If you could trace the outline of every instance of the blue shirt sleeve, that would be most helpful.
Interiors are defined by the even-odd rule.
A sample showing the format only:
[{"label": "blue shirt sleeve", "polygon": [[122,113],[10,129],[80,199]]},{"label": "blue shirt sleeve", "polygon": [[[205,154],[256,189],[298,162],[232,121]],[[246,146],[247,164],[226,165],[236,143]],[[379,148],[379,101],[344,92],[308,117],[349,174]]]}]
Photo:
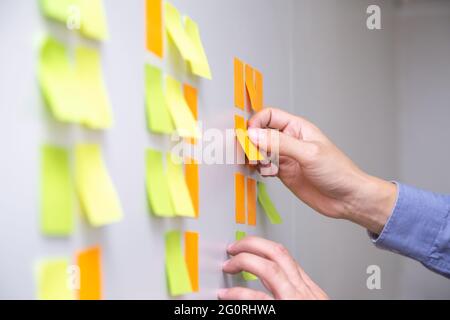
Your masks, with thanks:
[{"label": "blue shirt sleeve", "polygon": [[377,247],[407,256],[420,262],[428,268],[450,279],[450,196],[441,195],[426,191],[421,190],[402,184],[397,184],[398,188],[397,202],[388,221],[380,235],[371,235],[373,241]]}]

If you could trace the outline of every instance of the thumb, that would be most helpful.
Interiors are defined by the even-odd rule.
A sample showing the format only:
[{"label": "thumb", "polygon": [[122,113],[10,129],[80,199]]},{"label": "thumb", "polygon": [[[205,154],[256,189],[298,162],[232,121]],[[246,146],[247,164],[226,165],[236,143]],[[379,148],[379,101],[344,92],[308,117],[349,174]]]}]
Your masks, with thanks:
[{"label": "thumb", "polygon": [[317,145],[311,142],[307,142],[296,138],[276,130],[271,129],[249,128],[248,131],[248,135],[251,141],[262,150],[269,152],[273,155],[278,156],[286,156],[294,159],[301,164],[305,164],[311,161],[313,155],[317,153]]}]

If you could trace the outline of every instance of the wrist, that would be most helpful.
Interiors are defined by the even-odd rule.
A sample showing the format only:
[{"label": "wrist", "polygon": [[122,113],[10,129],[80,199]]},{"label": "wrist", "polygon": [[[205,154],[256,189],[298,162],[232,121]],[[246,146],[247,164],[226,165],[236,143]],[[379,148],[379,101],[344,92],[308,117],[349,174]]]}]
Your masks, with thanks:
[{"label": "wrist", "polygon": [[374,234],[380,234],[387,222],[394,208],[397,196],[397,186],[393,183],[371,176],[363,174],[360,178],[361,181],[360,185],[357,189],[349,202],[348,210],[346,210],[345,219],[353,222],[367,229]]}]

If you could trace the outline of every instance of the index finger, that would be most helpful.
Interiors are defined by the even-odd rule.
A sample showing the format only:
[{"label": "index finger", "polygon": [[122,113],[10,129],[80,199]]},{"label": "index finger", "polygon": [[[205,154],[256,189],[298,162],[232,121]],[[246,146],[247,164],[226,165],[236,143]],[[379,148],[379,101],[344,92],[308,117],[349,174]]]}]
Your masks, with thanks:
[{"label": "index finger", "polygon": [[248,127],[265,129],[267,128],[276,129],[282,131],[293,121],[298,118],[284,111],[278,109],[272,108],[266,108],[259,112],[254,115],[248,122]]}]

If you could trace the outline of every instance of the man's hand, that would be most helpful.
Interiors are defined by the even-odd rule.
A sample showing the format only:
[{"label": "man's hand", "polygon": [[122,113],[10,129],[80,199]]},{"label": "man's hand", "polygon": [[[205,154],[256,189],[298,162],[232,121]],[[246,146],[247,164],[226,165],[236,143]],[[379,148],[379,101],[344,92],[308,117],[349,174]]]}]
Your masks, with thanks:
[{"label": "man's hand", "polygon": [[302,118],[287,113],[277,109],[265,109],[252,117],[248,123],[248,131],[250,139],[261,149],[279,156],[279,164],[259,164],[258,169],[263,176],[278,176],[283,183],[300,199],[318,212],[330,217],[350,220],[366,228],[377,235],[381,232],[390,215],[396,199],[396,186],[392,183],[370,176],[362,171],[344,154],[314,125]]},{"label": "man's hand", "polygon": [[281,245],[258,237],[245,237],[245,238],[230,245],[227,251],[233,257],[224,263],[223,268],[224,273],[236,274],[242,271],[247,271],[257,276],[262,282],[265,287],[271,292],[273,296],[271,296],[266,293],[246,288],[237,287],[228,289],[221,289],[218,294],[218,298],[222,300],[257,300],[280,299],[292,300],[297,299],[307,300],[328,299],[324,291],[317,286],[309,277],[290,255],[288,251]]}]

